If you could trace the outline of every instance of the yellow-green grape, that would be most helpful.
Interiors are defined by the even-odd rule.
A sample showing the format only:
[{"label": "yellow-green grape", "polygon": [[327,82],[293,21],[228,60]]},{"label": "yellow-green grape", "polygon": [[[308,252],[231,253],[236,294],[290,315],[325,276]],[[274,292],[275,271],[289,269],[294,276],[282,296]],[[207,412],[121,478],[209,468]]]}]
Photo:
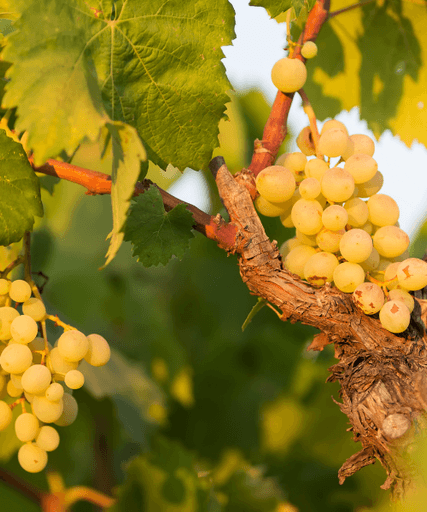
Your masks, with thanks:
[{"label": "yellow-green grape", "polygon": [[2,352],[0,356],[0,365],[6,372],[19,374],[23,373],[26,369],[30,367],[33,357],[31,351],[26,345],[15,343],[14,344],[8,345]]},{"label": "yellow-green grape", "polygon": [[6,402],[2,401],[0,401],[0,431],[1,431],[7,428],[11,422],[13,417],[11,408],[10,407]]},{"label": "yellow-green grape", "polygon": [[21,396],[24,390],[16,388],[12,381],[10,379],[6,387],[7,393],[10,397],[14,397],[15,398]]},{"label": "yellow-green grape", "polygon": [[367,198],[372,196],[380,191],[383,185],[384,181],[383,174],[379,171],[377,171],[373,178],[364,183],[358,184],[358,189],[359,197],[363,198]]},{"label": "yellow-green grape", "polygon": [[352,229],[346,232],[341,239],[340,244],[340,251],[343,257],[348,261],[354,263],[360,263],[366,260],[371,254],[373,246],[371,237],[364,231],[356,228],[357,229]]},{"label": "yellow-green grape", "polygon": [[346,160],[353,155],[360,153],[368,155],[372,157],[375,151],[375,145],[373,140],[369,137],[365,135],[361,134],[354,134],[349,137],[349,142],[346,151],[342,155],[343,160]]},{"label": "yellow-green grape", "polygon": [[55,382],[55,383],[50,384],[48,388],[46,389],[45,396],[49,401],[56,402],[60,400],[63,397],[64,393],[64,388],[59,383]]},{"label": "yellow-green grape", "polygon": [[399,264],[397,274],[399,285],[404,289],[413,291],[423,289],[427,284],[427,262],[417,258],[408,258]]},{"label": "yellow-green grape", "polygon": [[48,400],[45,396],[39,395],[35,395],[32,402],[32,408],[34,413],[41,422],[46,423],[51,423],[57,421],[60,417],[63,411],[63,399],[54,402]]},{"label": "yellow-green grape", "polygon": [[312,247],[305,245],[300,245],[291,250],[285,259],[284,265],[286,269],[304,279],[304,267],[309,258],[316,254],[316,250]]},{"label": "yellow-green grape", "polygon": [[38,418],[30,413],[21,413],[18,417],[15,422],[15,432],[16,436],[20,441],[25,442],[33,441],[37,435],[40,427]]},{"label": "yellow-green grape", "polygon": [[51,382],[52,376],[51,372],[46,366],[39,364],[35,364],[31,366],[23,373],[21,381],[24,390],[28,393],[32,394],[37,395],[45,393]]},{"label": "yellow-green grape", "polygon": [[339,251],[340,241],[345,232],[344,229],[337,231],[333,231],[323,228],[316,236],[316,241],[319,248],[323,251],[334,253]]},{"label": "yellow-green grape", "polygon": [[374,283],[368,282],[363,282],[357,286],[353,293],[352,297],[353,301],[365,314],[370,315],[377,313],[382,308],[385,299],[384,294],[380,286]]},{"label": "yellow-green grape", "polygon": [[16,388],[21,390],[21,391],[23,390],[22,381],[22,375],[16,374],[10,374],[10,379],[13,383]]},{"label": "yellow-green grape", "polygon": [[41,471],[46,467],[48,459],[46,451],[41,448],[34,443],[27,443],[22,445],[18,452],[18,459],[19,463],[24,470],[30,473],[37,473]]},{"label": "yellow-green grape", "polygon": [[3,279],[0,279],[0,295],[5,295],[9,293],[11,283],[9,280],[5,279],[1,278]]},{"label": "yellow-green grape", "polygon": [[84,358],[89,348],[89,343],[86,336],[81,332],[74,329],[66,331],[62,334],[58,340],[58,349],[61,357],[67,361],[74,362],[78,362]]},{"label": "yellow-green grape", "polygon": [[0,340],[4,341],[9,340],[12,336],[10,332],[10,326],[14,319],[20,316],[18,311],[14,308],[5,306],[0,308]]},{"label": "yellow-green grape", "polygon": [[304,58],[309,59],[313,58],[317,55],[318,49],[316,43],[312,41],[308,41],[303,44],[303,45],[301,49],[301,54]]},{"label": "yellow-green grape", "polygon": [[300,183],[299,188],[300,194],[303,199],[316,199],[321,193],[321,189],[320,182],[315,178],[306,178]]},{"label": "yellow-green grape", "polygon": [[415,306],[414,299],[407,290],[396,288],[389,291],[389,299],[392,300],[399,301],[404,303],[408,309],[411,314]]},{"label": "yellow-green grape", "polygon": [[322,217],[323,209],[319,202],[315,200],[299,199],[294,205],[292,209],[291,216],[293,223],[298,230],[307,235],[313,235],[319,232],[323,225],[322,222]]},{"label": "yellow-green grape", "polygon": [[338,129],[344,132],[347,136],[348,138],[348,133],[347,129],[343,123],[337,120],[333,119],[326,121],[323,125],[320,134],[322,135],[327,131],[335,129]]},{"label": "yellow-green grape", "polygon": [[367,272],[371,272],[377,269],[380,263],[380,256],[377,250],[373,247],[370,256],[365,260],[359,263],[362,268]]},{"label": "yellow-green grape", "polygon": [[406,330],[409,325],[410,321],[410,314],[409,310],[403,302],[391,300],[384,304],[380,311],[379,316],[380,321],[383,327],[389,331],[393,333],[400,333]]},{"label": "yellow-green grape", "polygon": [[329,169],[328,164],[324,160],[317,158],[313,158],[315,159],[308,160],[305,169],[305,174],[307,177],[314,178],[321,182],[324,175]]},{"label": "yellow-green grape", "polygon": [[376,161],[370,156],[362,153],[357,153],[348,158],[343,168],[348,171],[353,177],[356,184],[362,184],[368,181],[373,178],[378,170],[378,165]]},{"label": "yellow-green grape", "polygon": [[346,201],[344,207],[348,214],[348,224],[352,227],[359,227],[363,229],[363,225],[364,226],[368,220],[369,212],[367,204],[359,198],[355,197]]},{"label": "yellow-green grape", "polygon": [[10,326],[10,332],[13,338],[17,343],[28,344],[36,338],[38,331],[38,327],[36,321],[28,315],[20,315],[13,320]]},{"label": "yellow-green grape", "polygon": [[326,131],[320,136],[318,145],[319,151],[329,157],[336,157],[340,156],[346,150],[348,142],[348,136],[340,129],[331,129]]},{"label": "yellow-green grape", "polygon": [[316,237],[316,235],[307,235],[296,229],[296,236],[299,241],[303,244],[308,246],[315,247],[317,246]]},{"label": "yellow-green grape", "polygon": [[293,206],[300,198],[301,200],[301,195],[299,191],[299,188],[297,188],[294,193],[291,199],[284,203],[282,204],[286,204],[286,208],[280,216],[280,220],[283,226],[287,228],[290,228],[295,227],[291,215]]},{"label": "yellow-green grape", "polygon": [[256,179],[256,186],[259,193],[268,201],[275,203],[282,203],[290,199],[294,193],[296,184],[294,176],[290,170],[280,165],[275,165],[263,169],[258,175]]},{"label": "yellow-green grape", "polygon": [[313,140],[310,126],[303,128],[296,139],[296,143],[301,152],[305,154],[306,156],[310,156],[315,155],[315,148]]},{"label": "yellow-green grape", "polygon": [[322,214],[322,221],[325,228],[334,231],[338,231],[345,228],[348,222],[348,214],[347,210],[343,207],[339,205],[333,205],[326,207]]},{"label": "yellow-green grape", "polygon": [[305,154],[301,152],[294,152],[292,153],[286,153],[281,155],[277,160],[275,165],[280,165],[291,171],[294,175],[303,173],[307,162],[307,158]]},{"label": "yellow-green grape", "polygon": [[16,280],[11,283],[9,294],[10,298],[16,302],[21,303],[27,301],[31,296],[31,287],[26,281],[22,280]]},{"label": "yellow-green grape", "polygon": [[84,375],[78,370],[72,370],[66,373],[64,380],[65,384],[71,389],[77,389],[81,388],[84,384]]},{"label": "yellow-green grape", "polygon": [[362,229],[368,233],[370,236],[373,232],[373,225],[369,220],[360,228]]},{"label": "yellow-green grape", "polygon": [[369,219],[375,226],[389,226],[394,225],[398,221],[400,213],[399,208],[395,200],[389,196],[384,194],[375,194],[369,198],[367,204],[369,211]]},{"label": "yellow-green grape", "polygon": [[68,371],[78,368],[78,362],[66,361],[61,355],[57,346],[50,351],[48,355],[46,364],[49,369],[55,376],[56,380],[62,379]]},{"label": "yellow-green grape", "polygon": [[364,282],[365,278],[365,272],[362,267],[358,263],[345,262],[340,264],[334,269],[333,279],[335,286],[341,291],[346,293],[350,293],[354,292],[357,287]]},{"label": "yellow-green grape", "polygon": [[338,266],[338,259],[332,253],[326,252],[318,252],[308,259],[304,267],[304,278],[313,286],[320,287],[327,283],[332,281],[335,268]]},{"label": "yellow-green grape", "polygon": [[285,93],[292,93],[297,91],[303,87],[307,78],[307,72],[306,67],[303,62],[297,59],[292,59],[285,57],[276,62],[273,67],[271,73],[271,78],[273,83],[276,88]]},{"label": "yellow-green grape", "polygon": [[348,200],[354,192],[355,185],[353,176],[347,171],[337,166],[326,171],[321,181],[321,189],[323,194],[329,202],[342,202]]},{"label": "yellow-green grape", "polygon": [[279,251],[283,260],[292,249],[302,244],[296,237],[287,240],[280,246]]},{"label": "yellow-green grape", "polygon": [[45,307],[43,303],[40,299],[35,298],[31,298],[22,304],[22,308],[23,314],[28,316],[32,318],[37,322],[43,320],[46,315],[46,311]]},{"label": "yellow-green grape", "polygon": [[78,412],[78,406],[77,402],[72,395],[68,393],[64,393],[63,399],[64,408],[63,412],[61,416],[55,423],[56,425],[61,426],[68,426],[72,424],[75,420],[77,416]]},{"label": "yellow-green grape", "polygon": [[270,217],[277,217],[283,214],[287,209],[289,205],[289,201],[281,203],[272,203],[268,201],[262,196],[258,196],[254,202],[256,208],[258,212],[265,216]]},{"label": "yellow-green grape", "polygon": [[48,452],[56,450],[59,445],[60,439],[59,435],[56,429],[51,426],[42,426],[36,438],[36,442],[37,446]]},{"label": "yellow-green grape", "polygon": [[388,258],[393,258],[400,255],[408,248],[410,240],[407,234],[401,229],[395,226],[385,226],[378,229],[373,236],[373,242],[375,247],[381,256]]},{"label": "yellow-green grape", "polygon": [[387,287],[390,291],[391,290],[395,288],[400,285],[399,284],[397,276],[397,270],[400,264],[400,262],[393,262],[395,263],[390,263],[387,267],[384,272],[384,283]]}]

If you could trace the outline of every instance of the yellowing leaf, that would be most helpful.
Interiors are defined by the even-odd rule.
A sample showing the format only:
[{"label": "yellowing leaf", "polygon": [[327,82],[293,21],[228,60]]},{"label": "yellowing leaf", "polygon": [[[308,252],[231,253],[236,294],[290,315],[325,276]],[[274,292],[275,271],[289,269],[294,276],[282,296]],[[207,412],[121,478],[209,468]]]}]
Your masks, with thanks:
[{"label": "yellowing leaf", "polygon": [[190,368],[183,368],[178,374],[175,378],[171,386],[171,394],[185,407],[192,407],[194,404],[193,388],[192,377]]}]

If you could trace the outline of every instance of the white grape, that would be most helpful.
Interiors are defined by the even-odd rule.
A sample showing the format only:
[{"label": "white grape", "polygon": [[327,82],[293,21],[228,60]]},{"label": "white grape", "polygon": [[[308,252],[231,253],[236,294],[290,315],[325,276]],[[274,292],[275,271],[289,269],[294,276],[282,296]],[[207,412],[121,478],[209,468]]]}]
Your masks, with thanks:
[{"label": "white grape", "polygon": [[71,389],[77,389],[81,388],[84,384],[84,375],[78,370],[72,370],[66,373],[64,380],[65,384]]},{"label": "white grape", "polygon": [[305,167],[305,172],[306,176],[310,178],[314,178],[321,182],[323,176],[329,169],[328,165],[323,159],[315,158],[308,161]]},{"label": "white grape", "polygon": [[84,358],[87,362],[93,366],[98,367],[103,366],[110,360],[111,354],[111,350],[107,340],[100,335],[96,334],[91,334],[87,337],[89,344],[89,348],[87,353]]},{"label": "white grape", "polygon": [[15,433],[18,439],[23,442],[33,441],[37,435],[40,427],[39,422],[36,416],[30,413],[23,413],[18,416],[15,422]]},{"label": "white grape", "polygon": [[63,411],[64,405],[62,400],[54,402],[49,401],[45,396],[40,396],[35,395],[33,399],[32,404],[33,411],[39,420],[45,423],[51,423],[57,421],[60,417]]},{"label": "white grape", "polygon": [[304,267],[304,278],[313,286],[319,287],[324,285],[328,282],[332,281],[335,268],[338,266],[338,259],[332,253],[326,252],[318,252],[308,259]]},{"label": "white grape", "polygon": [[297,91],[303,87],[307,78],[307,71],[303,62],[297,59],[292,59],[285,57],[276,62],[273,67],[271,73],[271,78],[273,83],[276,88],[285,93],[292,93]]},{"label": "white grape", "polygon": [[41,448],[33,443],[27,443],[22,445],[18,452],[18,459],[19,463],[24,470],[31,473],[36,473],[42,471],[46,467],[48,458],[46,451]]},{"label": "white grape", "polygon": [[316,43],[312,41],[308,41],[303,44],[303,45],[301,49],[301,53],[304,58],[309,59],[314,58],[317,54],[318,49]]},{"label": "white grape", "polygon": [[73,362],[67,361],[60,355],[58,347],[54,347],[49,353],[47,360],[47,366],[57,379],[63,378],[68,371],[78,368],[78,362]]},{"label": "white grape", "polygon": [[58,340],[58,347],[57,347],[62,358],[66,360],[66,361],[75,362],[82,360],[85,356],[89,348],[89,343],[86,336],[81,332],[75,329],[66,331],[62,334]]},{"label": "white grape", "polygon": [[64,408],[63,412],[61,416],[55,423],[56,425],[61,426],[68,426],[72,424],[75,420],[77,416],[78,412],[78,406],[77,402],[73,396],[68,393],[64,393],[63,400]]},{"label": "white grape", "polygon": [[379,192],[383,185],[384,180],[383,176],[380,171],[377,171],[373,178],[364,183],[358,184],[358,195],[362,198],[366,198],[370,197]]},{"label": "white grape", "polygon": [[333,119],[326,121],[322,126],[320,134],[322,135],[327,131],[335,129],[338,129],[344,132],[347,136],[348,138],[348,132],[346,126],[341,122],[337,120]]},{"label": "white grape", "polygon": [[275,165],[264,168],[256,177],[256,186],[259,193],[263,197],[268,201],[274,203],[282,203],[291,199],[295,191],[296,184],[294,175],[290,170],[280,165]]},{"label": "white grape", "polygon": [[415,306],[414,298],[409,293],[409,292],[403,289],[395,288],[395,289],[389,291],[389,299],[392,300],[399,301],[404,303],[408,309],[410,313],[412,312]]},{"label": "white grape", "polygon": [[19,343],[28,344],[36,338],[38,331],[38,327],[36,321],[28,315],[20,315],[13,320],[10,326],[10,331],[12,336],[15,341]]},{"label": "white grape", "polygon": [[369,219],[375,226],[389,226],[393,225],[398,221],[400,213],[399,208],[395,200],[386,194],[374,194],[369,199],[367,203],[369,214]]},{"label": "white grape", "polygon": [[0,295],[5,295],[9,293],[11,283],[9,280],[1,278],[0,281]]},{"label": "white grape", "polygon": [[255,199],[254,203],[256,208],[258,212],[265,216],[270,217],[276,217],[280,216],[285,213],[290,204],[290,200],[282,203],[272,203],[268,201],[261,195]]},{"label": "white grape", "polygon": [[375,151],[375,144],[373,140],[369,137],[363,134],[354,134],[349,137],[349,142],[346,151],[342,155],[343,160],[346,160],[354,154],[362,153],[368,155],[372,157]]},{"label": "white grape", "polygon": [[45,396],[49,401],[53,401],[54,402],[58,401],[63,397],[64,393],[64,389],[62,385],[58,383],[51,383],[47,389],[46,388]]},{"label": "white grape", "polygon": [[300,183],[299,188],[300,193],[302,198],[310,200],[311,199],[316,199],[320,195],[321,191],[321,186],[319,181],[315,178],[306,178]]},{"label": "white grape", "polygon": [[292,208],[291,215],[292,220],[296,228],[303,233],[307,235],[313,235],[319,232],[322,227],[322,217],[323,209],[320,203],[315,200],[301,199],[296,202]]},{"label": "white grape", "polygon": [[380,255],[386,258],[393,258],[400,255],[408,248],[410,240],[408,235],[401,229],[395,226],[383,226],[376,231],[373,237],[374,248],[376,248]]},{"label": "white grape", "polygon": [[338,231],[334,231],[323,228],[316,236],[316,241],[319,248],[323,251],[334,253],[339,251],[340,241],[345,232],[344,229]]},{"label": "white grape", "polygon": [[22,306],[23,314],[29,316],[35,320],[36,322],[40,321],[44,319],[46,315],[46,309],[43,303],[40,299],[35,298],[31,298],[24,302]]},{"label": "white grape", "polygon": [[[287,255],[294,248],[302,244],[301,243],[296,237],[287,240],[280,246],[279,251],[283,260],[284,260]],[[90,341],[89,349],[87,355],[85,356],[85,360],[89,362],[88,360],[88,356],[91,350],[91,343]],[[89,340],[89,337],[93,335],[89,335],[88,338]]]},{"label": "white grape", "polygon": [[309,258],[315,254],[316,254],[316,250],[313,247],[305,245],[299,245],[290,251],[288,255],[286,256],[284,264],[286,269],[288,269],[291,273],[296,274],[300,277],[304,279],[304,267]]},{"label": "white grape", "polygon": [[14,319],[20,316],[18,311],[14,308],[5,306],[6,307],[0,307],[0,340],[9,340],[12,336],[10,332],[10,326]]},{"label": "white grape", "polygon": [[292,172],[294,176],[299,175],[304,172],[305,167],[307,163],[307,158],[305,154],[301,152],[294,152],[290,153],[285,153],[279,156],[275,164],[277,166],[282,166],[286,168]]},{"label": "white grape", "polygon": [[340,242],[340,250],[342,255],[347,261],[355,263],[360,263],[366,260],[370,255],[372,251],[373,245],[371,237],[364,231],[360,229],[351,229],[344,234]]},{"label": "white grape", "polygon": [[1,431],[7,428],[11,422],[13,417],[11,408],[10,407],[6,402],[2,401],[0,401],[0,431]]},{"label": "white grape", "polygon": [[348,135],[341,130],[340,128],[328,130],[320,135],[318,146],[320,152],[325,155],[329,157],[336,157],[340,156],[346,150],[348,142]]},{"label": "white grape", "polygon": [[381,309],[379,315],[380,321],[383,327],[389,331],[393,333],[400,333],[406,330],[409,325],[410,321],[410,313],[408,309],[404,303],[399,301],[392,300],[385,303]]},{"label": "white grape", "polygon": [[44,450],[48,452],[56,450],[59,445],[60,440],[60,436],[55,428],[51,426],[46,425],[41,427],[39,432],[35,440],[37,445]]},{"label": "white grape", "polygon": [[12,381],[10,379],[6,387],[7,393],[10,397],[14,397],[15,398],[21,396],[24,390],[16,388]]},{"label": "white grape", "polygon": [[322,214],[322,221],[324,226],[328,229],[334,231],[338,231],[344,229],[348,221],[348,212],[342,206],[338,205],[331,205],[324,210]]},{"label": "white grape", "polygon": [[380,310],[384,303],[385,298],[381,287],[374,283],[368,282],[363,282],[357,286],[353,293],[352,297],[354,302],[365,314],[369,315],[377,313]]},{"label": "white grape", "polygon": [[365,273],[363,269],[359,264],[350,262],[345,262],[340,264],[334,269],[333,279],[335,286],[340,290],[346,293],[350,293],[354,292],[357,287],[364,282],[365,278]]},{"label": "white grape", "polygon": [[352,195],[354,191],[355,185],[353,176],[347,171],[338,167],[334,167],[325,172],[321,181],[322,194],[331,202],[342,202],[348,200]]},{"label": "white grape", "polygon": [[359,198],[355,197],[346,201],[344,207],[348,214],[348,224],[352,227],[362,228],[368,220],[369,214],[369,210],[367,204]]},{"label": "white grape", "polygon": [[315,148],[314,144],[311,130],[310,126],[306,126],[308,127],[303,128],[296,139],[296,143],[301,152],[305,154],[306,156],[310,156],[315,155]]},{"label": "white grape", "polygon": [[4,370],[10,373],[14,373],[19,374],[23,373],[26,369],[30,367],[33,358],[31,350],[25,345],[14,343],[15,344],[8,345],[3,351],[0,356],[0,364]]},{"label": "white grape", "polygon": [[38,395],[44,393],[50,385],[52,376],[51,371],[45,366],[40,364],[36,364],[29,367],[24,373],[21,380],[23,388],[25,391],[31,394]]},{"label": "white grape", "polygon": [[408,258],[399,264],[397,271],[397,275],[400,286],[405,289],[414,291],[423,288],[427,285],[427,262],[417,258]]},{"label": "white grape", "polygon": [[31,296],[31,287],[26,281],[22,280],[16,280],[12,282],[10,287],[9,294],[10,298],[16,302],[22,303],[28,300]]},{"label": "white grape", "polygon": [[349,157],[344,165],[344,169],[348,171],[353,177],[356,184],[362,184],[368,181],[373,178],[378,170],[378,165],[376,161],[370,156],[362,153],[357,153]]}]

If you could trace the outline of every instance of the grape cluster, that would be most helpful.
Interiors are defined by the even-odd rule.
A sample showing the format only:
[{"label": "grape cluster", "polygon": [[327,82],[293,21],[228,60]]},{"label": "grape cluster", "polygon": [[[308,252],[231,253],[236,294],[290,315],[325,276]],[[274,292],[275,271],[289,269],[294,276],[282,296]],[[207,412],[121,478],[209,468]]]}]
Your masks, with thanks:
[{"label": "grape cluster", "polygon": [[[81,388],[84,383],[84,376],[77,368],[83,359],[93,366],[101,366],[106,364],[110,358],[110,348],[107,342],[102,336],[95,334],[87,336],[75,329],[65,326],[64,332],[58,339],[53,348],[45,337],[39,337],[39,327],[49,316],[41,299],[33,297],[30,285],[24,280],[10,281],[6,279],[0,279],[0,431],[6,429],[13,420],[12,409],[20,404],[22,411],[16,419],[14,424],[16,437],[24,443],[19,450],[18,459],[22,469],[34,473],[44,470],[48,459],[47,452],[53,451],[58,447],[60,439],[59,433],[51,424],[59,426],[67,426],[73,423],[78,414],[78,403],[72,395],[73,390]],[[10,398],[5,401],[5,397],[16,399],[10,404]],[[11,307],[14,300],[16,307]]]},{"label": "grape cluster", "polygon": [[[281,155],[274,165],[266,168],[257,175],[256,184],[259,195],[255,201],[256,208],[263,215],[272,217],[279,216],[282,223],[286,228],[296,228],[296,236],[285,242],[280,249],[285,268],[308,282],[316,288],[332,282],[341,292],[352,293],[354,302],[365,314],[372,315],[378,313],[380,321],[384,328],[394,333],[403,332],[409,325],[411,313],[414,307],[414,299],[409,292],[421,289],[427,285],[427,262],[416,258],[410,258],[408,253],[409,237],[398,225],[400,212],[397,204],[389,195],[379,193],[383,183],[383,177],[374,158],[375,144],[371,138],[361,134],[349,135],[345,126],[337,120],[330,120],[323,125],[317,145],[317,157],[309,126],[304,128],[296,140],[300,151]],[[335,165],[331,165],[332,158],[339,158]]]}]

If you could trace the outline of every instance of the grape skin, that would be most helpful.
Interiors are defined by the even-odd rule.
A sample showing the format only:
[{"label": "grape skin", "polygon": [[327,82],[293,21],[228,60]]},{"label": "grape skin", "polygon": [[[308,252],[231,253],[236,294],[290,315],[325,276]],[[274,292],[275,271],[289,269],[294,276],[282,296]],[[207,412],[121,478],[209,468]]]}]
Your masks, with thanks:
[{"label": "grape skin", "polygon": [[313,235],[319,232],[322,227],[322,217],[323,209],[321,205],[318,201],[314,200],[300,199],[294,205],[292,209],[291,216],[293,223],[298,230],[307,235]]},{"label": "grape skin", "polygon": [[109,345],[105,338],[100,335],[96,334],[91,334],[87,336],[89,344],[89,348],[87,353],[84,358],[91,366],[97,367],[104,366],[110,360],[111,354],[111,350]]},{"label": "grape skin", "polygon": [[384,304],[380,311],[379,315],[380,321],[383,327],[389,331],[393,333],[400,333],[406,330],[409,325],[410,321],[410,313],[408,309],[404,303],[399,301],[391,300]]},{"label": "grape skin", "polygon": [[292,93],[297,91],[303,87],[307,78],[307,71],[303,62],[297,59],[292,59],[285,57],[276,62],[273,67],[271,73],[271,78],[274,85],[277,89],[285,93]]},{"label": "grape skin", "polygon": [[55,423],[56,425],[61,426],[68,426],[72,424],[75,420],[77,416],[78,412],[78,406],[77,402],[72,395],[68,393],[64,393],[63,400],[64,407],[63,412],[59,419]]},{"label": "grape skin", "polygon": [[60,437],[56,429],[51,426],[42,426],[36,438],[36,444],[42,449],[48,452],[56,450],[59,445]]},{"label": "grape skin", "polygon": [[53,383],[46,389],[45,396],[49,401],[55,402],[58,401],[63,397],[64,393],[64,388],[58,383]]},{"label": "grape skin", "polygon": [[36,473],[42,471],[46,467],[48,458],[46,451],[41,448],[34,443],[27,443],[22,446],[18,452],[18,461],[22,468],[28,472],[32,473]]},{"label": "grape skin", "polygon": [[64,405],[62,399],[56,402],[52,402],[48,400],[45,396],[34,396],[32,404],[33,411],[37,418],[44,423],[49,423],[56,422],[61,416],[63,412]]},{"label": "grape skin", "polygon": [[46,366],[40,364],[36,364],[31,366],[26,370],[22,376],[22,385],[24,390],[28,393],[36,395],[40,394],[45,393],[51,382],[52,375],[50,371]]},{"label": "grape skin", "polygon": [[368,181],[373,178],[378,170],[378,165],[376,161],[370,156],[362,153],[358,153],[353,155],[348,158],[343,168],[348,171],[353,177],[356,184],[362,184]]},{"label": "grape skin", "polygon": [[69,330],[63,333],[58,340],[58,344],[57,348],[62,358],[68,362],[77,362],[83,359],[87,352],[89,348],[89,343],[86,336],[82,332],[72,329],[74,330]]},{"label": "grape skin", "polygon": [[72,370],[68,372],[67,373],[64,380],[66,385],[71,389],[77,389],[81,388],[84,384],[84,377],[82,373],[80,371],[76,370]]},{"label": "grape skin", "polygon": [[37,435],[40,427],[37,417],[30,413],[23,413],[18,416],[15,422],[15,433],[17,437],[20,441],[25,442],[33,441]]},{"label": "grape skin", "polygon": [[10,332],[10,326],[14,319],[20,316],[18,311],[11,307],[6,306],[4,307],[0,307],[0,340],[4,341],[9,340],[12,336]]},{"label": "grape skin", "polygon": [[409,246],[409,236],[402,230],[395,226],[383,226],[376,231],[373,237],[374,246],[382,257],[393,258],[402,254]]},{"label": "grape skin", "polygon": [[354,263],[360,263],[366,260],[371,254],[373,246],[371,237],[364,231],[356,228],[346,232],[341,239],[340,244],[340,250],[343,257],[348,261]]},{"label": "grape skin", "polygon": [[349,143],[345,152],[342,156],[343,160],[346,160],[354,154],[361,153],[368,155],[372,157],[375,151],[375,144],[373,140],[369,137],[363,134],[354,134],[349,137]]},{"label": "grape skin", "polygon": [[284,264],[286,269],[304,279],[304,267],[309,258],[316,254],[316,250],[312,247],[305,245],[300,245],[291,250],[287,256],[286,256]]},{"label": "grape skin", "polygon": [[323,251],[334,253],[339,251],[340,241],[345,232],[344,229],[338,231],[334,231],[323,228],[316,236],[316,241],[319,248]]},{"label": "grape skin", "polygon": [[31,296],[31,287],[26,281],[22,280],[16,280],[12,282],[10,287],[9,294],[10,298],[16,302],[22,303],[28,300]]},{"label": "grape skin", "polygon": [[323,159],[315,158],[308,161],[305,167],[305,173],[307,177],[311,177],[317,179],[320,183],[325,173],[330,169],[328,165]]},{"label": "grape skin", "polygon": [[35,298],[31,298],[23,303],[22,308],[23,314],[29,316],[35,320],[36,322],[40,321],[44,319],[46,315],[46,311],[45,307],[43,303],[40,299]]},{"label": "grape skin", "polygon": [[258,212],[265,216],[270,217],[276,217],[280,216],[285,213],[290,203],[290,201],[285,202],[281,203],[272,203],[268,201],[260,195],[256,198],[254,203],[256,208]]},{"label": "grape skin", "polygon": [[389,226],[393,225],[398,221],[400,214],[399,208],[395,200],[385,194],[374,194],[369,199],[367,203],[369,214],[369,219],[375,226]]},{"label": "grape skin", "polygon": [[321,181],[321,185],[322,193],[329,202],[342,202],[348,200],[353,194],[355,187],[354,178],[349,172],[339,167],[334,167],[325,172]]},{"label": "grape skin", "polygon": [[427,285],[427,262],[417,258],[409,258],[400,263],[397,270],[397,276],[400,286],[405,289],[414,291],[422,288]]},{"label": "grape skin", "polygon": [[364,282],[357,286],[353,293],[352,297],[354,302],[365,314],[370,315],[377,313],[380,310],[384,303],[385,298],[382,289],[377,284],[368,282]]},{"label": "grape skin", "polygon": [[15,343],[7,346],[3,351],[0,356],[0,364],[5,371],[9,373],[14,373],[19,374],[23,373],[26,369],[30,367],[33,358],[31,350],[25,345]]},{"label": "grape skin", "polygon": [[347,200],[344,207],[348,214],[348,224],[352,227],[363,227],[368,220],[369,214],[369,210],[366,203],[359,198],[358,197]]},{"label": "grape skin", "polygon": [[290,199],[294,194],[296,185],[295,178],[290,170],[280,165],[276,165],[267,167],[260,172],[256,178],[256,186],[259,193],[263,197],[268,201],[274,203],[282,203]]},{"label": "grape skin", "polygon": [[302,129],[297,138],[296,143],[301,152],[305,154],[306,156],[310,156],[315,155],[315,147],[313,141],[312,134],[310,126],[306,126],[306,127]]},{"label": "grape skin", "polygon": [[27,344],[34,340],[38,333],[38,327],[36,321],[28,315],[20,315],[13,320],[10,326],[10,331],[13,338],[16,342],[20,343]]},{"label": "grape skin", "polygon": [[382,174],[379,170],[373,177],[368,181],[364,183],[358,184],[358,193],[359,197],[363,198],[367,198],[372,196],[378,193],[381,189],[383,185],[384,179]]},{"label": "grape skin", "polygon": [[304,278],[313,286],[320,287],[332,281],[335,268],[338,266],[338,259],[332,253],[326,252],[318,252],[308,259],[304,267]]},{"label": "grape skin", "polygon": [[338,129],[344,132],[347,136],[348,138],[348,132],[346,126],[341,122],[337,120],[333,119],[332,119],[325,122],[322,127],[320,133],[322,135],[327,131],[335,129]]},{"label": "grape skin", "polygon": [[345,227],[348,222],[348,214],[347,210],[343,207],[339,205],[331,205],[324,210],[322,214],[322,221],[324,226],[328,229],[334,231],[338,231],[345,228]]},{"label": "grape skin", "polygon": [[346,150],[348,142],[348,137],[341,129],[337,128],[335,129],[331,129],[326,131],[320,136],[318,145],[319,151],[329,157],[338,157]]},{"label": "grape skin", "polygon": [[312,41],[308,41],[303,44],[303,45],[301,49],[301,54],[304,58],[309,59],[313,58],[317,55],[318,49],[316,43]]},{"label": "grape skin", "polygon": [[389,299],[392,300],[403,302],[408,309],[411,314],[415,306],[415,302],[413,297],[409,293],[409,292],[403,289],[395,288],[389,292]]},{"label": "grape skin", "polygon": [[335,268],[333,276],[333,280],[336,287],[341,291],[346,293],[350,293],[354,292],[357,287],[364,282],[365,278],[365,273],[363,269],[358,263],[345,262],[340,264]]}]

